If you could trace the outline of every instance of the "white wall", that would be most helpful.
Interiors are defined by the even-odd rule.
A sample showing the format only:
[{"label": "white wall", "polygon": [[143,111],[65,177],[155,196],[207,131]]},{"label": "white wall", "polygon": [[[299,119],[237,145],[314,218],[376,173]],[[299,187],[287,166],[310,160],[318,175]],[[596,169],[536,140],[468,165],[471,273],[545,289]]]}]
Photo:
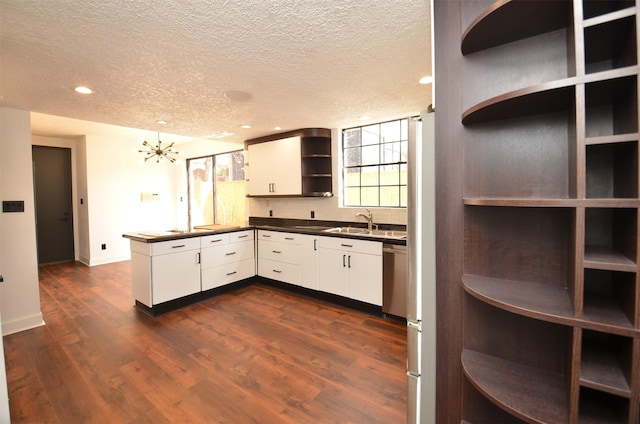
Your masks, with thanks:
[{"label": "white wall", "polygon": [[29,112],[3,107],[0,111],[0,194],[2,200],[24,200],[24,213],[1,213],[0,218],[0,270],[5,280],[0,286],[1,295],[2,331],[5,335],[44,324],[40,308],[40,304],[36,247],[35,215],[32,170],[31,133]]}]

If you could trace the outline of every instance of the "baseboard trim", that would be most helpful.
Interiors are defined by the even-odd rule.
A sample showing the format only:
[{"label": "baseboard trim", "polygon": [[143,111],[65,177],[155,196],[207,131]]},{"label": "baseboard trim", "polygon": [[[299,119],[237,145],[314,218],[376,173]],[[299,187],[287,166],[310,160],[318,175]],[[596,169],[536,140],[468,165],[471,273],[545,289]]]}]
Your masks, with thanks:
[{"label": "baseboard trim", "polygon": [[39,313],[13,320],[12,321],[2,322],[2,335],[4,336],[20,332],[46,325],[45,324],[41,311]]}]

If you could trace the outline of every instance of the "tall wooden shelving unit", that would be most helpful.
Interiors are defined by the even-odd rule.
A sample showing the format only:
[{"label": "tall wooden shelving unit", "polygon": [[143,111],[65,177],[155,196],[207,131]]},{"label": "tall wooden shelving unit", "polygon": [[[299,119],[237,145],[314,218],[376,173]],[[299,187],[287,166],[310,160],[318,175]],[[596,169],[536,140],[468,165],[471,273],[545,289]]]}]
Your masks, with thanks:
[{"label": "tall wooden shelving unit", "polygon": [[[436,136],[439,192],[438,211],[438,254],[456,255],[457,259],[438,259],[438,307],[444,311],[438,330],[438,360],[446,369],[437,379],[443,388],[438,415],[445,422],[640,423],[640,375],[639,182],[638,33],[640,6],[634,1],[500,1],[480,7],[478,2],[435,3],[436,93]],[[457,68],[444,79],[440,71]],[[460,377],[460,384],[444,380]],[[451,50],[457,37],[457,50]]]}]

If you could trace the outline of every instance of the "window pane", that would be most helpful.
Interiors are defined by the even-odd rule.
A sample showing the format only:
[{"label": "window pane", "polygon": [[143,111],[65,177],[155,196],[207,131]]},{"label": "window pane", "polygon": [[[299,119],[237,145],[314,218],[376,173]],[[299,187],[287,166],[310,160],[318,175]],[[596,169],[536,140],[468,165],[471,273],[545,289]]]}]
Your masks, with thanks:
[{"label": "window pane", "polygon": [[361,168],[362,171],[361,176],[361,186],[379,186],[379,166],[370,166]]},{"label": "window pane", "polygon": [[399,185],[400,173],[400,169],[399,165],[387,165],[385,166],[381,166],[380,177],[380,186],[396,185],[395,186]]},{"label": "window pane", "polygon": [[377,143],[376,145],[362,147],[362,165],[380,164],[380,147]]},{"label": "window pane", "polygon": [[344,183],[346,187],[352,187],[357,186],[358,188],[361,184],[360,183],[360,176],[361,176],[360,172],[360,168],[350,168],[346,170],[344,179]]},{"label": "window pane", "polygon": [[379,144],[380,136],[379,132],[381,127],[377,124],[368,126],[362,128],[362,146],[366,145]]},{"label": "window pane", "polygon": [[400,121],[401,140],[408,140],[408,119],[404,119]]},{"label": "window pane", "polygon": [[400,131],[400,121],[393,121],[389,122],[381,123],[381,142],[384,143],[389,142],[400,141],[401,134]]},{"label": "window pane", "polygon": [[213,157],[192,159],[188,161],[189,186],[189,202],[190,226],[214,224],[213,185]]},{"label": "window pane", "polygon": [[360,196],[360,188],[358,187],[351,187],[353,188],[349,188],[345,189],[345,195],[344,204],[348,206],[359,206],[361,205]]},{"label": "window pane", "polygon": [[401,145],[398,141],[394,143],[386,143],[381,145],[382,153],[383,157],[381,163],[396,163],[400,161],[401,157],[400,153]]},{"label": "window pane", "polygon": [[405,162],[407,162],[408,156],[408,140],[407,142],[406,140],[401,142],[401,148],[400,161]]},{"label": "window pane", "polygon": [[343,158],[344,162],[344,166],[356,166],[361,164],[361,150],[360,146],[355,148],[345,148]]},{"label": "window pane", "polygon": [[401,186],[400,189],[401,193],[400,206],[403,207],[407,207],[408,203],[407,198],[407,186]]},{"label": "window pane", "polygon": [[400,184],[403,185],[407,185],[408,177],[408,173],[407,164],[401,164],[400,167]]},{"label": "window pane", "polygon": [[400,204],[400,195],[399,191],[400,191],[398,186],[393,186],[389,187],[380,187],[380,206],[394,207],[398,207]]},{"label": "window pane", "polygon": [[345,130],[343,134],[344,139],[343,142],[345,147],[352,147],[361,145],[361,130],[362,129],[358,128],[353,129]]},{"label": "window pane", "polygon": [[377,187],[363,187],[361,190],[361,205],[368,206],[379,205],[379,196],[378,198],[379,188]]},{"label": "window pane", "polygon": [[246,210],[244,172],[244,156],[242,151],[231,153],[216,155],[215,160],[216,175],[215,198],[216,211],[215,220],[215,224],[243,224],[245,220]]}]

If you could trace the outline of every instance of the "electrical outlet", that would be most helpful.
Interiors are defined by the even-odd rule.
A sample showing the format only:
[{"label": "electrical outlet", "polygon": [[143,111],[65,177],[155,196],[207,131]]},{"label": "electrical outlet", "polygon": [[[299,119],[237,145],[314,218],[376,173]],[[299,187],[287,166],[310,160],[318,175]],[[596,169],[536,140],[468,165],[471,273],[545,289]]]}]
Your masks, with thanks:
[{"label": "electrical outlet", "polygon": [[310,214],[310,216],[312,219],[315,218],[315,211],[311,211]]},{"label": "electrical outlet", "polygon": [[269,210],[269,216],[272,217],[273,215],[273,211],[271,210]]},{"label": "electrical outlet", "polygon": [[106,244],[103,243],[101,246],[101,250],[106,250],[107,246],[106,248]]}]

